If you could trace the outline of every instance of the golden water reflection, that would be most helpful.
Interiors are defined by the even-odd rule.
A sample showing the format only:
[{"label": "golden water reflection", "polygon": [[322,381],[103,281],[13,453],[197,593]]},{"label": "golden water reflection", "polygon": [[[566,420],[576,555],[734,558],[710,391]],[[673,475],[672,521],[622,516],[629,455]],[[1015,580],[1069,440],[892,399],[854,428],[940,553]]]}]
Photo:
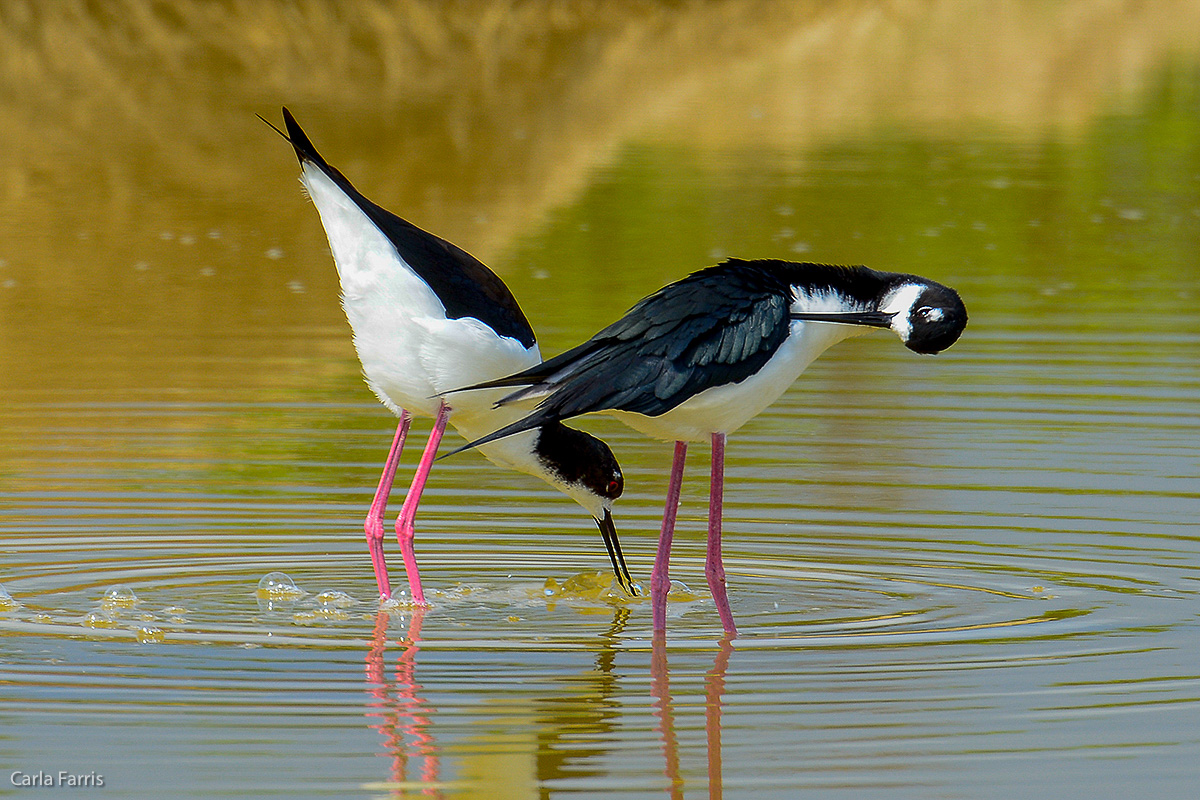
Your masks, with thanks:
[{"label": "golden water reflection", "polygon": [[[578,765],[603,756],[603,751],[568,745],[584,737],[615,734],[606,722],[616,718],[609,710],[619,678],[614,674],[614,660],[630,611],[617,608],[613,622],[599,649],[594,669],[563,685],[571,699],[547,697],[524,709],[505,708],[493,723],[481,722],[480,727],[497,729],[449,749],[436,739],[436,711],[425,698],[417,664],[426,609],[417,607],[410,610],[406,630],[394,640],[388,637],[391,614],[383,609],[377,615],[372,643],[366,657],[366,678],[371,696],[366,716],[381,736],[383,755],[390,763],[388,779],[364,786],[396,798],[416,796],[525,797],[536,795],[539,787],[582,774]],[[661,633],[652,638],[650,663],[651,691],[662,749],[663,772],[669,797],[682,798],[688,785],[681,769],[675,705],[689,700],[672,695],[667,640]],[[704,783],[710,798],[722,798],[721,719],[726,676],[734,649],[731,636],[720,639],[713,664],[704,677],[703,707],[706,748]],[[452,778],[445,778],[443,762],[448,760]],[[599,772],[583,767],[583,774],[599,776]]]},{"label": "golden water reflection", "polygon": [[[0,381],[9,388],[91,393],[231,386],[301,388],[296,365],[351,360],[322,234],[297,191],[293,159],[253,116],[290,103],[330,155],[371,197],[475,252],[512,282],[539,328],[561,324],[543,287],[525,271],[529,245],[563,208],[588,195],[611,167],[638,168],[629,146],[652,145],[653,166],[690,181],[735,157],[747,165],[781,158],[792,170],[833,147],[899,131],[918,139],[990,136],[1019,143],[1078,142],[1105,116],[1138,109],[1159,86],[1184,87],[1169,75],[1195,76],[1200,3],[1183,1],[1125,4],[1017,2],[998,7],[952,2],[727,3],[683,5],[358,3],[155,4],[132,0],[102,6],[1,3],[0,138],[11,157],[0,162],[0,189],[6,209],[0,228]],[[651,226],[598,277],[591,262],[553,261],[554,287],[578,285],[612,301],[583,321],[607,321],[648,290],[710,260],[712,249],[779,250],[796,246],[759,222],[750,236],[638,259],[638,247],[679,222],[719,219],[731,197],[694,209],[647,205],[648,196],[611,210],[624,227],[614,242]],[[897,216],[939,200],[937,188],[921,199],[903,196],[947,164],[904,156],[906,185],[893,205],[879,196],[865,214],[835,207],[823,213],[855,227],[866,247],[809,241],[804,252],[823,259],[892,262],[897,254],[870,241],[898,230]],[[1155,222],[1153,209],[1122,206],[1116,183],[1107,190],[1116,227]],[[926,242],[938,261],[955,260],[946,239]],[[962,224],[994,225],[1007,203]],[[1120,163],[1082,179],[1121,180]],[[727,177],[738,194],[747,190],[740,165]],[[797,206],[787,228],[815,211]]]},{"label": "golden water reflection", "polygon": [[[635,785],[650,795],[895,786],[966,796],[990,785],[1007,796],[1104,789],[1132,776],[1162,797],[1195,794],[1181,768],[1200,754],[1194,723],[1195,466],[1200,212],[1200,2],[961,2],[946,0],[679,3],[493,2],[36,3],[0,0],[0,578],[14,597],[4,614],[4,764],[62,750],[112,762],[112,750],[83,735],[101,728],[130,748],[195,770],[175,791],[228,793],[287,771],[311,795],[482,796],[498,786],[517,797]],[[671,620],[674,647],[643,639],[645,614],[528,599],[526,588],[604,559],[567,500],[467,456],[438,466],[420,533],[436,581],[485,595],[438,610],[300,626],[291,615],[262,618],[243,595],[265,571],[286,568],[365,599],[371,590],[360,526],[393,424],[362,384],[324,235],[298,185],[293,154],[259,121],[287,103],[330,160],[379,203],[475,252],[513,287],[549,355],[593,333],[651,290],[727,254],[847,262],[928,274],[961,289],[973,314],[968,336],[942,358],[919,360],[887,341],[864,338],[832,353],[730,445],[731,592],[750,630],[735,649],[713,641],[712,609],[697,601]],[[617,511],[627,551],[648,570],[670,452],[606,421],[586,421],[621,457],[628,485]],[[88,603],[112,583],[129,583],[158,614],[164,641],[136,646],[132,629],[83,629]],[[700,484],[685,485],[682,568],[699,577],[703,521]],[[108,763],[133,785],[144,761]],[[263,707],[304,722],[281,734]],[[326,671],[319,691],[299,664]],[[241,746],[252,725],[264,726],[255,748]]]}]

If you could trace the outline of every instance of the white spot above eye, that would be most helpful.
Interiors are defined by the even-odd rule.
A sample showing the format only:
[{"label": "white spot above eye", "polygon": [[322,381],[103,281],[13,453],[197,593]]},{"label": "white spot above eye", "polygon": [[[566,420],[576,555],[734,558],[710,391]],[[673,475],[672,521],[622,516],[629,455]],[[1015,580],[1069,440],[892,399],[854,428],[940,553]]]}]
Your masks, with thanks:
[{"label": "white spot above eye", "polygon": [[918,311],[926,322],[940,322],[945,316],[943,309],[931,307],[923,307]]},{"label": "white spot above eye", "polygon": [[906,343],[912,331],[912,317],[915,305],[925,288],[922,284],[914,283],[905,283],[892,291],[881,306],[880,311],[886,313],[893,314],[891,329]]}]

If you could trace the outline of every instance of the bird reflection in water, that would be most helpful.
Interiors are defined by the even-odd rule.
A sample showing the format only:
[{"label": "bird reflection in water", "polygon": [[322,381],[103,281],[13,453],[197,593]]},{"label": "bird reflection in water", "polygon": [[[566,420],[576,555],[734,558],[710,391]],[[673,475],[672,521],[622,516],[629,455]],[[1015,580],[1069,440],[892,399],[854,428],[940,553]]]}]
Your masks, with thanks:
[{"label": "bird reflection in water", "polygon": [[[651,691],[654,697],[655,716],[659,717],[659,731],[663,745],[665,765],[664,773],[669,781],[669,795],[673,800],[684,797],[685,782],[681,774],[678,737],[673,702],[670,687],[665,635],[660,633],[653,636],[651,663],[652,682]],[[713,666],[705,675],[705,721],[709,799],[718,800],[723,796],[721,721],[726,674],[733,650],[732,635],[726,635],[720,640],[719,647]]]},{"label": "bird reflection in water", "polygon": [[[402,649],[397,661],[394,681],[389,681],[385,673],[384,656],[388,641],[389,612],[382,610],[378,611],[370,648],[366,657],[366,677],[373,700],[368,705],[367,717],[379,719],[372,727],[382,735],[386,752],[393,758],[387,788],[396,791],[414,788],[431,797],[443,797],[439,788],[440,764],[439,750],[432,734],[431,714],[435,712],[421,696],[422,687],[416,680],[415,671],[421,631],[426,609],[416,606],[411,613],[406,636],[398,642]],[[417,774],[410,780],[408,775],[411,762],[418,763]]]},{"label": "bird reflection in water", "polygon": [[[366,714],[382,737],[385,752],[391,759],[389,780],[370,786],[400,797],[415,792],[431,797],[444,797],[447,790],[457,790],[472,784],[442,780],[441,749],[432,732],[435,711],[422,696],[423,688],[416,678],[416,662],[426,608],[412,609],[406,634],[393,642],[400,647],[393,678],[387,674],[384,664],[390,618],[387,611],[378,612],[371,645],[366,656],[366,677],[371,697]],[[605,746],[594,744],[618,739],[620,676],[615,664],[630,611],[622,607],[615,609],[613,621],[601,639],[593,665],[583,674],[569,677],[570,691],[546,693],[535,700],[535,757],[529,786],[604,778],[596,768],[605,754]],[[665,635],[653,637],[650,664],[651,686],[670,798],[683,798],[686,785],[682,770],[675,706],[679,699],[672,697]],[[704,678],[708,797],[722,798],[722,714],[727,670],[733,650],[731,634],[721,639],[714,661]]]}]

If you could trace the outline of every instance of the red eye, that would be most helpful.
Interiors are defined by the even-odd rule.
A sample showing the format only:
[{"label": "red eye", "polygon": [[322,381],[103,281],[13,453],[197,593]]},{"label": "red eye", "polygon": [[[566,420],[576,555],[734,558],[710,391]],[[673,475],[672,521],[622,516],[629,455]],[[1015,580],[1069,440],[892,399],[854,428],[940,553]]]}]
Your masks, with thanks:
[{"label": "red eye", "polygon": [[611,480],[607,485],[607,493],[611,495],[619,492],[621,488],[621,484],[615,480]]}]

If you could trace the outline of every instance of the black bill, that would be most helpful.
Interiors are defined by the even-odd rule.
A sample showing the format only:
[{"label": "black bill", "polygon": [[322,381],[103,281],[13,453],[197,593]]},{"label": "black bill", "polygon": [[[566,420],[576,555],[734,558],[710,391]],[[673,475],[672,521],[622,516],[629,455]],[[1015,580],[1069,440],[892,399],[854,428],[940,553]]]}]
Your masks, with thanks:
[{"label": "black bill", "polygon": [[617,581],[624,592],[631,597],[637,597],[640,593],[637,586],[633,582],[623,556],[611,513],[605,508],[604,518],[595,518],[601,533],[612,564]]},{"label": "black bill", "polygon": [[895,314],[876,311],[863,311],[859,312],[792,312],[789,317],[794,320],[814,321],[857,325],[884,328],[889,328]]}]

